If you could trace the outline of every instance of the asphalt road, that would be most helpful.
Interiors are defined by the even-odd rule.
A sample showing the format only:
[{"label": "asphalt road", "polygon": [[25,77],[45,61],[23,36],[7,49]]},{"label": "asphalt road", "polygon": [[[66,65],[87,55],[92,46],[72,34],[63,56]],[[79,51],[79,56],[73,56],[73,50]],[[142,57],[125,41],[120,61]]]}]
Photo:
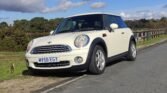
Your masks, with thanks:
[{"label": "asphalt road", "polygon": [[68,85],[62,86],[64,87],[57,88],[49,92],[50,93],[167,93],[167,43],[165,43],[160,45],[149,48],[139,51],[137,60],[135,62],[121,61],[116,61],[115,64],[110,64],[112,65],[108,66],[104,74],[100,75],[89,75],[84,78],[83,78]]}]

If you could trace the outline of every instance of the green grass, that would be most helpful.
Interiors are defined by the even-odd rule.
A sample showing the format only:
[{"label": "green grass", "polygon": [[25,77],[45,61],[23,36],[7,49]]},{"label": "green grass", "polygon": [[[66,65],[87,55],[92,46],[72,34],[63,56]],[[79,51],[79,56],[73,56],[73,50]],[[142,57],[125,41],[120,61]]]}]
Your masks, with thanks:
[{"label": "green grass", "polygon": [[138,40],[137,47],[143,47],[147,45],[153,44],[165,39],[167,39],[167,35],[162,35],[158,37],[156,37],[156,38],[143,41],[139,41]]},{"label": "green grass", "polygon": [[[16,78],[20,76],[22,76],[22,72],[25,70],[26,70],[25,60],[23,59],[25,59],[24,56],[24,52],[0,52],[0,81],[9,79]],[[11,65],[13,64],[15,65],[15,69],[13,73],[11,71]]]},{"label": "green grass", "polygon": [[[0,81],[10,79],[21,77],[24,75],[22,75],[23,71],[27,69],[26,67],[24,55],[26,53],[22,52],[0,52]],[[160,41],[161,40],[167,39],[167,35],[162,35],[162,36],[152,39],[142,42],[144,41],[139,41],[138,43],[138,47],[149,45]],[[11,64],[15,64],[15,70],[12,74],[10,68],[10,66],[11,68]]]}]

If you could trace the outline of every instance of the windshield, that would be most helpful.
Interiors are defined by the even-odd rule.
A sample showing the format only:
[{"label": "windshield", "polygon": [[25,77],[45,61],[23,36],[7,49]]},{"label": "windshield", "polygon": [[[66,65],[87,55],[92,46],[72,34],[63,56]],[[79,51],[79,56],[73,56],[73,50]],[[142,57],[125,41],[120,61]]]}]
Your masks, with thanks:
[{"label": "windshield", "polygon": [[103,22],[102,15],[83,15],[85,16],[80,16],[72,17],[64,19],[64,21],[60,24],[55,32],[55,34],[60,33],[74,32],[79,31],[83,31],[98,30],[102,30],[103,28]]}]

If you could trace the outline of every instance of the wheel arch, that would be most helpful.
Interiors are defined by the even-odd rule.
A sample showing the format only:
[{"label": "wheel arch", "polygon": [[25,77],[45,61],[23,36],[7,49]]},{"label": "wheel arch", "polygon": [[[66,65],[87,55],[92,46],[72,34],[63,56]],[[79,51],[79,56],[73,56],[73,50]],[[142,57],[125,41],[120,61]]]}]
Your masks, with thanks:
[{"label": "wheel arch", "polygon": [[136,45],[137,45],[137,41],[134,35],[133,34],[130,38],[129,42],[129,46],[132,40],[135,44]]},{"label": "wheel arch", "polygon": [[96,45],[100,45],[104,50],[104,51],[106,54],[106,56],[108,56],[108,52],[107,47],[105,41],[101,38],[95,38],[92,42],[91,46],[90,44],[90,49],[88,50],[92,50]]}]

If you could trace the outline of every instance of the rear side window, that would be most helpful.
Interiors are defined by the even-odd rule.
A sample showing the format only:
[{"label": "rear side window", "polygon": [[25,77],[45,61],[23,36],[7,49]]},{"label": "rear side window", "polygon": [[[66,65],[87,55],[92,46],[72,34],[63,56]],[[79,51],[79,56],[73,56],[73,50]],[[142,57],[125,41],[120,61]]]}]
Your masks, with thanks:
[{"label": "rear side window", "polygon": [[109,15],[104,15],[104,24],[105,28],[107,28],[111,25],[110,24],[114,23],[118,24],[119,28],[127,28],[127,26],[124,21],[123,21],[121,17],[117,16]]}]

